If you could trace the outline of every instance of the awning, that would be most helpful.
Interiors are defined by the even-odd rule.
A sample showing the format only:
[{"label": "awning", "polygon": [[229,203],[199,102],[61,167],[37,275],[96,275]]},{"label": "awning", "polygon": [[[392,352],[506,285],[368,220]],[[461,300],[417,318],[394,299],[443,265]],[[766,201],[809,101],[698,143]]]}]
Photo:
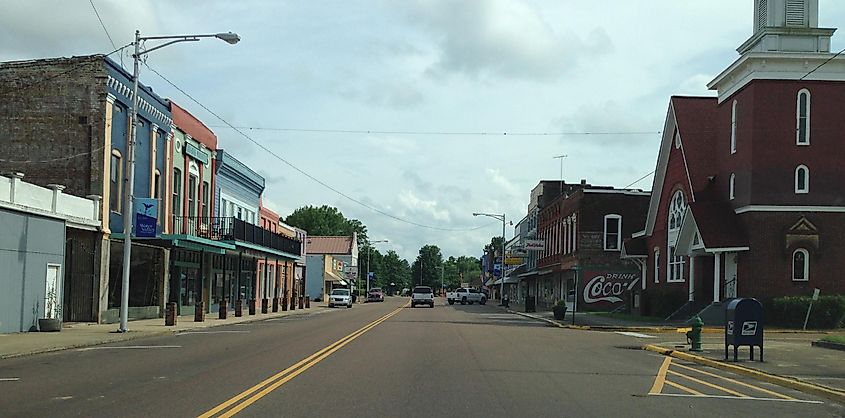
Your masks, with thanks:
[{"label": "awning", "polygon": [[324,279],[330,281],[342,282],[341,283],[342,285],[346,285],[346,283],[344,279],[335,273],[329,270],[325,272]]}]

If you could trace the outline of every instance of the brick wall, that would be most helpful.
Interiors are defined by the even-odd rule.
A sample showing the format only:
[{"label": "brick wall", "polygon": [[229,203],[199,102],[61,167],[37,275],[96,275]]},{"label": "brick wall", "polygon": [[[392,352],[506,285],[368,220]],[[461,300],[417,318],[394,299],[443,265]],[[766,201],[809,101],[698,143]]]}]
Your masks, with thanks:
[{"label": "brick wall", "polygon": [[65,193],[81,196],[92,194],[102,195],[104,156],[106,76],[103,58],[99,56],[79,57],[3,63],[0,67],[0,172],[16,171],[25,173],[26,181],[44,186],[53,183],[66,185]]}]

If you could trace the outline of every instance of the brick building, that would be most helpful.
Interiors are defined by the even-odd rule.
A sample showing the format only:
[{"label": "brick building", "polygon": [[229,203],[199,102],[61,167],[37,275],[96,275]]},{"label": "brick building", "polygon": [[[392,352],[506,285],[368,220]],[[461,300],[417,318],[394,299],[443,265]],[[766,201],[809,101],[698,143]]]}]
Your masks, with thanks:
[{"label": "brick building", "polygon": [[830,39],[835,29],[818,28],[818,0],[771,0],[755,2],[754,33],[738,50],[741,56],[708,85],[719,94],[714,98],[675,97],[671,98],[657,165],[646,228],[626,244],[626,256],[640,259],[644,270],[648,270],[646,311],[663,314],[677,310],[678,317],[700,312],[712,322],[723,320],[724,300],[737,297],[769,298],[787,295],[809,295],[815,287],[830,295],[845,292],[845,283],[839,276],[845,264],[841,256],[845,251],[845,181],[838,170],[845,157],[839,138],[845,127],[841,106],[845,97],[845,58],[830,53]]},{"label": "brick building", "polygon": [[[107,322],[116,321],[120,299],[123,222],[123,211],[126,189],[123,179],[127,168],[127,146],[128,114],[132,101],[131,75],[103,54],[69,58],[56,58],[0,63],[0,134],[0,172],[22,172],[28,180],[38,185],[60,184],[66,186],[65,193],[81,196],[98,196],[102,198],[101,233],[70,237],[72,246],[82,248],[93,260],[93,265],[75,276],[78,286],[87,290],[77,295],[65,295],[73,306],[84,307],[70,320]],[[166,141],[170,132],[171,118],[168,104],[143,84],[139,89],[139,122],[136,139],[135,197],[160,198],[163,190],[161,173],[165,173]],[[157,316],[165,300],[167,251],[161,247],[139,243],[133,250],[132,280],[130,286],[130,315],[134,317]]]},{"label": "brick building", "polygon": [[571,187],[539,211],[538,238],[545,241],[545,248],[538,256],[538,276],[526,293],[537,297],[537,307],[548,307],[565,298],[570,308],[577,302],[578,310],[610,310],[624,304],[629,290],[639,283],[640,271],[634,263],[620,258],[623,237],[641,229],[644,223],[650,193],[643,191],[594,186],[583,181],[575,187]]}]

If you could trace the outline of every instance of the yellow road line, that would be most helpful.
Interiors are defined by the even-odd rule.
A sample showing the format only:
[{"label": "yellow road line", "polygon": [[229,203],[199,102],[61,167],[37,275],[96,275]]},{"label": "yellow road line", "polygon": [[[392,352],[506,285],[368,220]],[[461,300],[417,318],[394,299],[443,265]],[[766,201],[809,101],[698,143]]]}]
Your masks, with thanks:
[{"label": "yellow road line", "polygon": [[[265,387],[280,379],[284,378],[283,383],[288,381],[303,371],[317,363],[338,349],[374,327],[400,312],[406,305],[403,306],[362,327],[324,348],[291,366],[255,385],[243,392],[222,403],[214,408],[199,416],[199,418],[209,418],[228,408],[242,399]],[[230,416],[269,393],[266,389],[261,396],[256,395],[246,401],[223,416]],[[272,386],[275,389],[282,384]],[[286,378],[289,374],[291,378]]]},{"label": "yellow road line", "polygon": [[686,392],[696,396],[707,396],[702,393],[693,389],[687,387],[677,383],[670,381],[666,380],[668,381],[665,381],[666,384],[675,388]]},{"label": "yellow road line", "polygon": [[667,356],[661,366],[656,377],[653,385],[649,393],[652,394],[658,394],[662,392],[663,387],[665,380],[667,371],[672,359],[672,357]]},{"label": "yellow road line", "polygon": [[715,384],[708,382],[686,375],[676,372],[672,370],[668,370],[668,373],[677,376],[682,377],[702,385],[710,387],[741,398],[749,398],[749,396]]},{"label": "yellow road line", "polygon": [[788,400],[796,400],[795,398],[776,392],[763,388],[746,383],[733,379],[726,377],[717,375],[706,371],[700,370],[680,364],[676,363],[674,365],[681,368],[688,370],[694,371],[705,375],[722,379],[731,382],[735,384],[753,389],[773,396]]}]

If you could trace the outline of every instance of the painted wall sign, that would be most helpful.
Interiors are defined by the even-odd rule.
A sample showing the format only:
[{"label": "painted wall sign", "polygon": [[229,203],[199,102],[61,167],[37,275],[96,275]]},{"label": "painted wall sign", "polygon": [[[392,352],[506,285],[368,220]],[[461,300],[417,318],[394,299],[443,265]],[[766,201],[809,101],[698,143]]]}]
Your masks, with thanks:
[{"label": "painted wall sign", "polygon": [[545,241],[543,240],[527,240],[524,242],[524,246],[525,250],[530,251],[541,251],[545,250]]},{"label": "painted wall sign", "polygon": [[157,230],[158,200],[153,198],[135,198],[135,226],[134,231],[136,237],[142,237],[149,238],[156,237]]},{"label": "painted wall sign", "polygon": [[625,301],[622,297],[625,291],[629,290],[635,286],[640,280],[640,273],[634,272],[592,272],[588,271],[583,273],[584,282],[583,295],[583,302],[586,304],[597,304],[602,303],[615,304]]}]

